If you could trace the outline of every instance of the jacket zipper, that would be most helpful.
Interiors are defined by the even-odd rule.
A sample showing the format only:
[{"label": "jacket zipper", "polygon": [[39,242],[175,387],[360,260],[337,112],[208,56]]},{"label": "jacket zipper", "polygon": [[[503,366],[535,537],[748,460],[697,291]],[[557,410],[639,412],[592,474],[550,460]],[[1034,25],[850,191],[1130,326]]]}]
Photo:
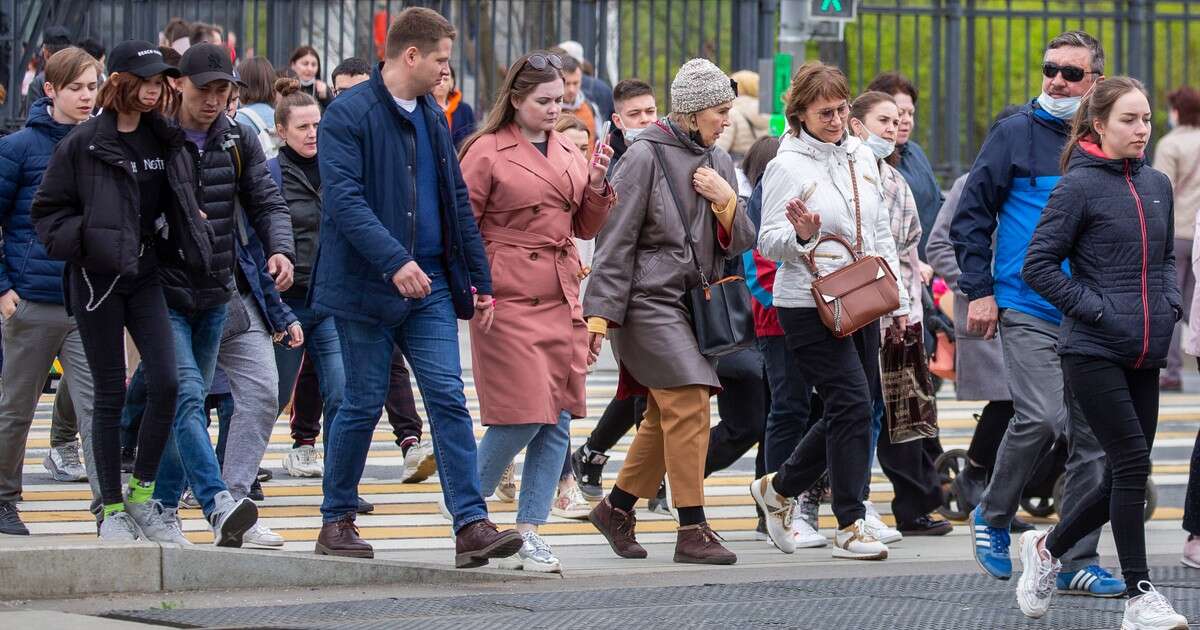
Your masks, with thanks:
[{"label": "jacket zipper", "polygon": [[1140,369],[1148,353],[1150,329],[1148,295],[1148,246],[1146,220],[1143,206],[1132,181],[1129,161],[1127,160],[1125,166],[1125,178],[1136,205],[1138,211],[1141,233],[1142,255],[1141,286],[1141,292],[1143,311],[1143,344],[1142,351],[1134,367]]}]

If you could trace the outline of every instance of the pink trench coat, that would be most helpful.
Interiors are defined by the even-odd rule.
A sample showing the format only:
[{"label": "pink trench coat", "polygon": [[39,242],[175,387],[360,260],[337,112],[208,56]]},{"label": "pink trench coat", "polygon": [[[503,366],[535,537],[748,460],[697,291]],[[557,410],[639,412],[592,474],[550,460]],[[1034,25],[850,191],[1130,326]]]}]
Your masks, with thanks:
[{"label": "pink trench coat", "polygon": [[483,238],[491,270],[496,303],[495,322],[486,333],[475,318],[470,323],[474,379],[485,425],[554,424],[563,409],[576,418],[586,416],[585,393],[587,334],[579,297],[582,268],[572,237],[591,239],[600,231],[616,198],[607,182],[602,196],[588,187],[589,163],[560,133],[551,132],[545,157],[513,126],[477,139],[460,163],[470,199]]}]

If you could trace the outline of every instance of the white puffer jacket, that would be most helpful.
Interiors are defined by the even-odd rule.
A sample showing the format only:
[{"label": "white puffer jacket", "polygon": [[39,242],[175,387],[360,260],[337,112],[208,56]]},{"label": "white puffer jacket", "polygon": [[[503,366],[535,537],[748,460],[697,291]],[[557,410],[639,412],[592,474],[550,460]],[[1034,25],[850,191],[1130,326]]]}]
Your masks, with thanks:
[{"label": "white puffer jacket", "polygon": [[[762,222],[758,242],[759,253],[770,259],[781,261],[774,284],[774,304],[779,307],[800,308],[816,308],[811,292],[812,274],[801,258],[815,247],[818,239],[814,237],[802,246],[786,214],[786,204],[815,182],[816,188],[806,203],[809,211],[821,215],[821,234],[838,234],[853,245],[856,239],[853,190],[848,162],[853,158],[858,180],[859,203],[861,208],[864,253],[883,257],[898,277],[900,268],[895,244],[890,227],[890,217],[884,205],[880,174],[873,154],[857,137],[847,136],[841,144],[825,143],[803,132],[799,137],[789,135],[784,137],[776,157],[768,164],[763,180]],[[849,264],[851,257],[840,244],[827,242],[818,247],[814,258],[823,276]],[[891,316],[907,315],[909,311],[909,291],[900,282],[900,307]]]}]

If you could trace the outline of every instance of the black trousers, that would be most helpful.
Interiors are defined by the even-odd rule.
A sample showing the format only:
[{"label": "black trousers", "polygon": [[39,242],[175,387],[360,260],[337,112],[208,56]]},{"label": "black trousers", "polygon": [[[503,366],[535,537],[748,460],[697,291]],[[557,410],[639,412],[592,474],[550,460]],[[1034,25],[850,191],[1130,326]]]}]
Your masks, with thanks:
[{"label": "black trousers", "polygon": [[991,401],[985,405],[980,415],[967,452],[968,459],[974,464],[989,471],[994,467],[997,453],[1008,426],[1015,413],[1013,401]]},{"label": "black trousers", "polygon": [[[921,439],[897,444],[891,442],[889,430],[884,426],[879,436],[876,452],[882,470],[894,488],[894,497],[891,503],[893,513],[899,525],[911,523],[935,510],[942,502],[941,484],[935,465],[936,456],[926,443],[937,440]],[[864,487],[869,491],[870,474]],[[864,496],[869,496],[869,492],[864,492]]]},{"label": "black trousers", "polygon": [[1082,506],[1070,511],[1048,537],[1047,548],[1056,558],[1062,556],[1087,534],[1110,521],[1128,594],[1138,595],[1137,583],[1148,578],[1143,516],[1146,483],[1151,471],[1151,452],[1157,427],[1159,403],[1159,369],[1132,369],[1102,358],[1067,355],[1061,359],[1064,376],[1090,427],[1103,448],[1107,460],[1104,476],[1100,485],[1081,500]]},{"label": "black trousers", "polygon": [[828,468],[834,512],[842,529],[865,517],[862,492],[869,478],[868,461],[873,400],[881,397],[879,369],[880,329],[877,321],[848,338],[836,339],[822,322],[815,308],[781,308],[778,313],[789,349],[796,354],[803,381],[815,387],[824,405],[824,415],[805,435],[791,455],[780,467],[774,480],[775,490],[784,496],[794,497],[809,489]]},{"label": "black trousers", "polygon": [[632,428],[639,423],[645,412],[646,400],[644,396],[632,396],[622,399],[614,398],[606,408],[589,437],[586,444],[590,450],[596,452],[606,452],[615,446],[624,435]]},{"label": "black trousers", "polygon": [[76,320],[94,382],[94,400],[92,450],[102,500],[105,505],[122,504],[121,470],[121,415],[126,395],[125,332],[127,328],[140,353],[145,370],[147,397],[146,410],[137,433],[137,450],[133,474],[140,481],[154,481],[175,417],[178,382],[174,338],[153,255],[148,253],[141,259],[138,276],[119,278],[108,297],[100,300],[113,281],[113,277],[90,273],[86,281],[81,269],[72,265],[68,270],[66,285],[72,312]]},{"label": "black trousers", "polygon": [[[417,411],[409,373],[400,350],[396,347],[391,360],[389,389],[385,404],[386,414],[398,444],[411,436],[419,441],[422,434],[423,422]],[[303,360],[293,395],[293,410],[290,425],[292,438],[297,446],[303,444],[313,445],[320,433],[323,402],[321,397],[318,376],[313,363],[306,356]]]}]

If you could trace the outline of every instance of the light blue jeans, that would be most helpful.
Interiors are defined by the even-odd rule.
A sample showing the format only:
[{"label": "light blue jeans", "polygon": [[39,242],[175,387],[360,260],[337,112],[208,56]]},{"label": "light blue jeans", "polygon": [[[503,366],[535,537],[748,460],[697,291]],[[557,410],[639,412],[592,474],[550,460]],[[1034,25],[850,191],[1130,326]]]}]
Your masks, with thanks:
[{"label": "light blue jeans", "polygon": [[493,493],[508,465],[522,449],[526,450],[518,501],[517,523],[539,525],[546,522],[557,488],[570,439],[570,413],[564,410],[560,413],[557,424],[490,425],[478,446],[478,462],[481,494],[486,497]]}]

